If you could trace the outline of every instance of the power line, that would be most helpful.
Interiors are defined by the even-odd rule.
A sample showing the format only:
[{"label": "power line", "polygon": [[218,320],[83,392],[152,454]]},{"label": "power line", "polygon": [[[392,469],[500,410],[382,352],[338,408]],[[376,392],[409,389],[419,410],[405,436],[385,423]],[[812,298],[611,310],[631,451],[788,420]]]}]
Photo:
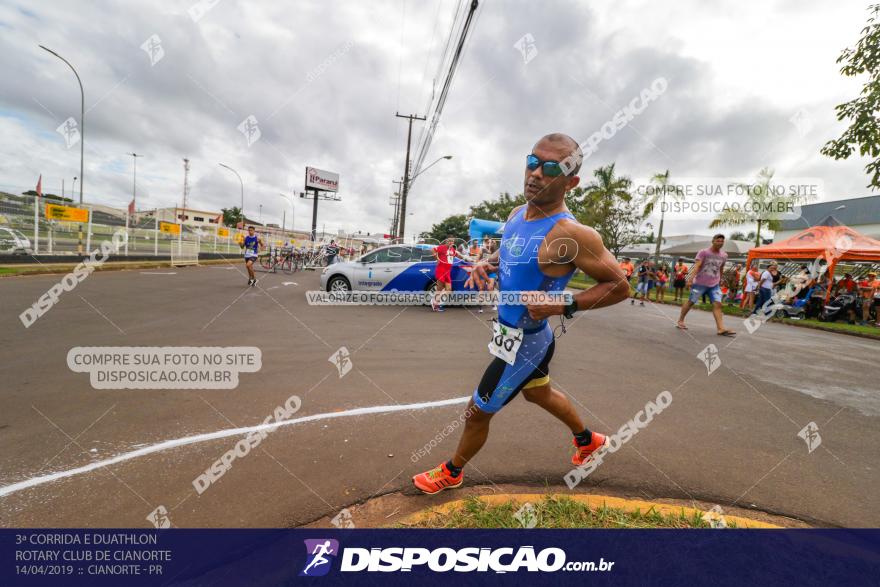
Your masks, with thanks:
[{"label": "power line", "polygon": [[479,0],[471,0],[470,9],[465,18],[459,36],[440,95],[430,120],[427,131],[424,135],[424,139],[419,146],[415,164],[414,176],[418,174],[430,147],[434,133],[439,122],[459,62],[462,54],[465,42],[479,4]]},{"label": "power line", "polygon": [[[425,65],[423,69],[423,75],[421,85],[424,88],[429,64],[432,56],[435,44],[437,31],[439,27],[439,12],[442,4],[442,0],[437,0],[437,8],[434,17],[434,25],[432,32],[431,44],[425,60]],[[432,93],[431,99],[433,99],[433,91]],[[425,111],[428,111],[426,107]]]},{"label": "power line", "polygon": [[[437,96],[436,89],[436,85],[442,71],[447,65],[447,59],[452,41],[458,28],[459,15],[462,14],[462,8],[467,0],[460,0],[456,6],[449,32],[447,36],[443,51],[440,56],[431,84],[431,93],[423,110],[427,113],[431,112]],[[426,127],[423,126],[421,130],[417,141],[417,145],[421,146],[425,139]]]}]

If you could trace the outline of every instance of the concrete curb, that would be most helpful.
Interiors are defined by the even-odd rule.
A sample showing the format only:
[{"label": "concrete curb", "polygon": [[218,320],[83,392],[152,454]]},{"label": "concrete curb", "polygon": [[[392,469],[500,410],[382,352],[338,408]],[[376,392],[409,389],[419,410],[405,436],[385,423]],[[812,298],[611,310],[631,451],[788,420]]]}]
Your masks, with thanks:
[{"label": "concrete curb", "polygon": [[[652,508],[660,513],[670,515],[676,515],[682,512],[689,517],[696,514],[705,515],[705,511],[694,508],[633,499],[626,499],[604,495],[582,494],[567,495],[559,494],[494,494],[476,497],[488,505],[501,505],[508,502],[521,503],[534,503],[542,501],[547,497],[565,497],[593,508],[605,506],[631,512],[637,510],[644,512]],[[466,500],[458,499],[411,514],[398,523],[405,525],[424,521],[437,514],[446,514],[452,509],[463,504]],[[723,514],[724,521],[735,523],[737,528],[754,529],[770,529],[781,528],[781,526],[737,516]]]},{"label": "concrete curb", "polygon": [[[0,279],[22,276],[37,275],[65,274],[71,272],[79,263],[69,263],[67,264],[35,265],[26,266],[20,265],[5,265],[0,268],[24,269],[13,273],[0,273]],[[95,271],[116,271],[138,269],[144,269],[167,268],[172,267],[169,259],[162,261],[120,261],[109,263],[96,267]],[[239,259],[213,259],[199,261],[199,265],[235,264]]]}]

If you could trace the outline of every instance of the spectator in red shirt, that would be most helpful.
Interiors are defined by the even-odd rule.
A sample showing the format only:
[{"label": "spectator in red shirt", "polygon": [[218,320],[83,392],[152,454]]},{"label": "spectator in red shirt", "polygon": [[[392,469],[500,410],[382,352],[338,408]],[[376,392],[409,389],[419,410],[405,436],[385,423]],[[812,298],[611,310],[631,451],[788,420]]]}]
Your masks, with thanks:
[{"label": "spectator in red shirt", "polygon": [[432,300],[432,310],[440,312],[445,311],[443,307],[438,303],[437,298],[446,290],[452,291],[451,271],[454,258],[457,257],[462,258],[462,255],[458,252],[453,243],[455,238],[450,234],[438,247],[433,248],[433,253],[438,262],[435,271],[436,288]]},{"label": "spectator in red shirt", "polygon": [[835,285],[832,293],[836,295],[843,289],[848,293],[853,293],[857,285],[855,281],[850,273],[845,273],[844,278],[838,281]]},{"label": "spectator in red shirt", "polygon": [[687,277],[689,269],[682,258],[679,258],[673,269],[673,285],[675,292],[674,301],[682,301],[683,297],[683,292],[686,285]]}]

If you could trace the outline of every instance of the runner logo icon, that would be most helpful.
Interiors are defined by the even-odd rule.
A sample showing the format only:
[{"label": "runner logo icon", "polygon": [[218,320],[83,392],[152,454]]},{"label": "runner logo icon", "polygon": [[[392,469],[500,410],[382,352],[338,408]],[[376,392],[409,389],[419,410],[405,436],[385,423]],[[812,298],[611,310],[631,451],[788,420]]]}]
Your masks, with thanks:
[{"label": "runner logo icon", "polygon": [[313,577],[326,575],[329,571],[331,566],[331,560],[336,557],[339,551],[339,544],[337,540],[329,539],[304,539],[307,552],[307,560],[305,566],[299,576],[306,576]]}]

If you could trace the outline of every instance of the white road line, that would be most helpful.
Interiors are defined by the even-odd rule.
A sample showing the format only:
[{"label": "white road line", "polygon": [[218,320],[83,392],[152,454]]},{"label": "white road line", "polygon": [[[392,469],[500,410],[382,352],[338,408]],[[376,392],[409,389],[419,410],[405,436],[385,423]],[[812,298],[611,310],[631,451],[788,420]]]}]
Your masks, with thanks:
[{"label": "white road line", "polygon": [[176,275],[176,272],[140,272],[140,274],[149,275]]},{"label": "white road line", "polygon": [[444,400],[411,404],[378,406],[359,408],[337,412],[317,414],[284,421],[247,427],[228,429],[170,440],[147,446],[143,448],[118,455],[108,459],[65,471],[61,471],[29,479],[0,488],[0,498],[19,491],[66,478],[82,474],[108,466],[178,447],[234,436],[241,436],[257,431],[270,430],[286,426],[335,418],[374,414],[380,414],[448,406],[468,402],[470,396]]}]

